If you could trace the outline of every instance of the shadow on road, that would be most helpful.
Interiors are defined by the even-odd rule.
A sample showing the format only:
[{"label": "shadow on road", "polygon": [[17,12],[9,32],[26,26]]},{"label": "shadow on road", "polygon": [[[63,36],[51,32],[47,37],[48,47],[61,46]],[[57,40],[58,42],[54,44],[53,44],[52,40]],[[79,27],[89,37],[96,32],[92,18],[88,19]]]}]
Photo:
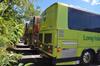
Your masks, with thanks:
[{"label": "shadow on road", "polygon": [[[99,66],[97,65],[56,65],[57,66]],[[40,64],[35,64],[31,66],[54,66],[54,65],[50,65]]]}]

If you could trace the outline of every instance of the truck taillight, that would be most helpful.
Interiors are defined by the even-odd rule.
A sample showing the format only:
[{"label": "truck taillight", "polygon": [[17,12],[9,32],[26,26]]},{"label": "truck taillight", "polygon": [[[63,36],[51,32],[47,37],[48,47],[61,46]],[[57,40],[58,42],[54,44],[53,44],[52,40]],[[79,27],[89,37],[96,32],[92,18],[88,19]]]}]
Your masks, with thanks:
[{"label": "truck taillight", "polygon": [[57,48],[57,52],[61,52],[61,48]]},{"label": "truck taillight", "polygon": [[48,48],[48,52],[51,53],[52,52],[50,48]]},{"label": "truck taillight", "polygon": [[52,53],[52,46],[48,46],[48,52],[51,53]]}]

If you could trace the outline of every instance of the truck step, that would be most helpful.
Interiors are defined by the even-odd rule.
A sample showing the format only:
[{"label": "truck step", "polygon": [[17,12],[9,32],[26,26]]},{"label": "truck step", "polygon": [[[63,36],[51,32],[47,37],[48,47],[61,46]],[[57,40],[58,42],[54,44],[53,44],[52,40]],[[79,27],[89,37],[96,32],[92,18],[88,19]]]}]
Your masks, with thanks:
[{"label": "truck step", "polygon": [[19,44],[18,45],[17,43],[16,48],[30,48],[30,46],[28,45],[26,45],[22,43]]},{"label": "truck step", "polygon": [[34,63],[39,62],[37,61],[43,58],[39,55],[25,55],[19,60],[18,61],[18,62],[26,64],[24,63]]},{"label": "truck step", "polygon": [[39,55],[25,55],[21,58],[23,59],[34,58],[32,59],[39,58],[43,58]]}]

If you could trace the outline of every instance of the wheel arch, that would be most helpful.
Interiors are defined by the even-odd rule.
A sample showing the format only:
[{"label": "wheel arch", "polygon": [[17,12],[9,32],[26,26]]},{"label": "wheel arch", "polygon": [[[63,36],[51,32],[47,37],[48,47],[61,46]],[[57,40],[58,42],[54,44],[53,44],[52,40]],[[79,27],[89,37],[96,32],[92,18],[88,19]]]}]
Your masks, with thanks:
[{"label": "wheel arch", "polygon": [[95,50],[91,48],[86,48],[88,49],[84,49],[81,54],[82,54],[87,51],[91,52],[95,54],[96,54]]}]

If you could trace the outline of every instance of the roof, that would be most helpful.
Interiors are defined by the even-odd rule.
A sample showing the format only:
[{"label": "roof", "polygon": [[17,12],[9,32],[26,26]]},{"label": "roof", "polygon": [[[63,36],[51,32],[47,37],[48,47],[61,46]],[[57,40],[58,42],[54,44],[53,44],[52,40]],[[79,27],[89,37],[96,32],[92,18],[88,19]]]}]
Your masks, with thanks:
[{"label": "roof", "polygon": [[78,10],[86,12],[97,15],[100,15],[100,14],[90,11],[84,8],[78,7],[80,6],[75,7],[74,5],[67,4],[59,2],[57,2],[48,7],[45,11],[49,8],[53,6],[54,5],[59,4],[57,5],[62,5],[68,7]]}]

